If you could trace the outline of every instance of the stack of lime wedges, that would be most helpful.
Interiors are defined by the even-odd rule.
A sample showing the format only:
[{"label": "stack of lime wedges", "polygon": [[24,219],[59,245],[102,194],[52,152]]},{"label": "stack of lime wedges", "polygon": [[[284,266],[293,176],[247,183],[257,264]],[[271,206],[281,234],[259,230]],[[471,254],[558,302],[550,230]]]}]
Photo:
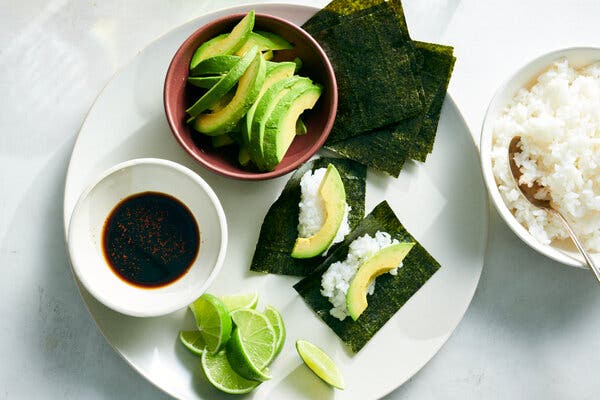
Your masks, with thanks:
[{"label": "stack of lime wedges", "polygon": [[264,381],[270,379],[268,367],[281,350],[285,340],[285,327],[279,312],[268,305],[262,313],[256,310],[258,295],[254,293],[228,296],[221,298],[205,293],[190,306],[195,318],[198,330],[179,332],[179,339],[191,352],[201,356],[201,365],[208,380],[217,388],[224,392],[234,394],[248,393]]}]

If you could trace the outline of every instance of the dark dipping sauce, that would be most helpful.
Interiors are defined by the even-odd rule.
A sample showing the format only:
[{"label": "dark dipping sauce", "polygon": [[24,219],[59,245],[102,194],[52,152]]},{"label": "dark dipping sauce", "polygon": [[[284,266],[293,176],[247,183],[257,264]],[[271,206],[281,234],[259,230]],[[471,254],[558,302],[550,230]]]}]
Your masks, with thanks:
[{"label": "dark dipping sauce", "polygon": [[157,192],[142,192],[126,198],[116,205],[104,223],[102,245],[105,258],[113,271],[127,283],[144,288],[156,288],[165,286],[175,281],[186,273],[198,255],[200,243],[200,235],[197,223],[191,212],[182,202],[171,196]]}]

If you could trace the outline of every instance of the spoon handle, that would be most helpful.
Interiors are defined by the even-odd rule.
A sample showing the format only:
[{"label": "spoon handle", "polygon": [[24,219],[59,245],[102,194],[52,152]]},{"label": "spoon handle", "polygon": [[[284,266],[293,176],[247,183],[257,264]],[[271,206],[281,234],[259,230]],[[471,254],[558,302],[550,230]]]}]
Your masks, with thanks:
[{"label": "spoon handle", "polygon": [[549,210],[562,221],[568,232],[572,240],[585,260],[589,267],[592,271],[597,279],[598,283],[600,283],[600,271],[598,267],[592,259],[589,254],[585,249],[570,225],[560,212],[551,208],[547,210]]}]

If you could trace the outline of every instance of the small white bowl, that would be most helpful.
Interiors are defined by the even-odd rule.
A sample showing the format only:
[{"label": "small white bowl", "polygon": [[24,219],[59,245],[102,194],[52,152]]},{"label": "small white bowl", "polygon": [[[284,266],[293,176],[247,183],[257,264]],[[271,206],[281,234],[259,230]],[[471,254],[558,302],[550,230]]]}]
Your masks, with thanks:
[{"label": "small white bowl", "polygon": [[[81,195],[72,214],[68,235],[68,248],[74,272],[85,288],[98,300],[108,307],[123,314],[139,317],[159,316],[184,308],[200,296],[209,286],[218,273],[223,263],[227,246],[227,226],[225,214],[216,195],[207,183],[193,171],[177,163],[161,159],[145,158],[132,160],[117,165],[105,172]],[[102,246],[102,229],[109,214],[120,201],[134,194],[149,191],[160,192],[175,197],[187,206],[196,220],[200,233],[200,245],[199,252],[194,262],[183,276],[171,283],[157,288],[142,288],[126,283],[113,272],[104,258]]]},{"label": "small white bowl", "polygon": [[[530,87],[538,76],[542,73],[555,61],[561,58],[566,58],[570,64],[576,67],[582,67],[600,60],[600,48],[584,47],[577,47],[554,51],[540,56],[519,69],[497,90],[487,110],[482,127],[480,146],[480,153],[484,180],[493,203],[501,216],[511,229],[529,246],[545,256],[564,264],[576,267],[587,268],[583,259],[573,246],[566,245],[560,246],[554,243],[548,245],[540,243],[518,222],[504,202],[499,191],[493,174],[491,158],[493,127],[495,121],[520,88],[525,87]],[[600,254],[591,254],[595,261],[600,263]]]}]

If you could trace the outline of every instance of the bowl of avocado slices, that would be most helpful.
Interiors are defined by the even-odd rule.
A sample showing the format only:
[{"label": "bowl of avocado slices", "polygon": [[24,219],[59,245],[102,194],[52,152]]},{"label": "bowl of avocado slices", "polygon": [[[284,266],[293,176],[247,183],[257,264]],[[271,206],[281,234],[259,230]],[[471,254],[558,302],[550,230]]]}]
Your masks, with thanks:
[{"label": "bowl of avocado slices", "polygon": [[278,17],[251,12],[226,16],[202,26],[186,39],[174,55],[165,78],[164,89],[164,105],[168,123],[179,144],[201,165],[214,172],[227,177],[245,180],[262,180],[278,177],[294,170],[318,151],[324,143],[332,128],[336,115],[338,98],[335,74],[325,52],[309,34],[295,24]]}]

